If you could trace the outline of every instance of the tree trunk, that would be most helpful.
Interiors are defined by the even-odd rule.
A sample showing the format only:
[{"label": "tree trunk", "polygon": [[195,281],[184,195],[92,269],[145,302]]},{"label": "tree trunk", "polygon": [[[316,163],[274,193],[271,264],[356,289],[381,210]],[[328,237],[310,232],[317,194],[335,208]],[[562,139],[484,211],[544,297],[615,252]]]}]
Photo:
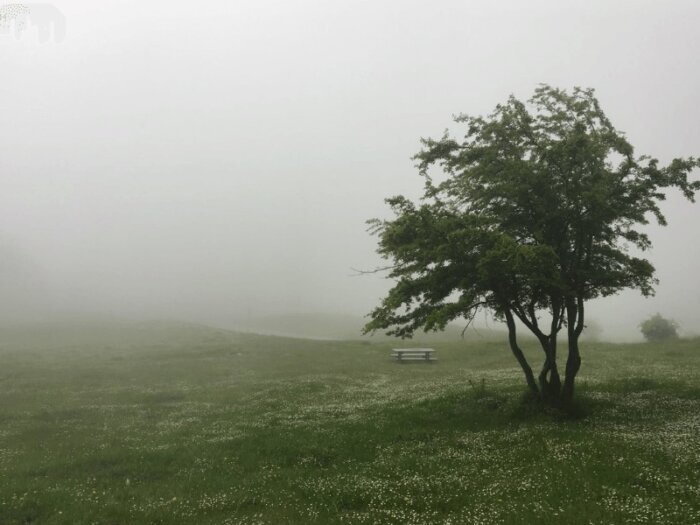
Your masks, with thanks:
[{"label": "tree trunk", "polygon": [[575,299],[568,299],[566,304],[567,316],[568,350],[568,356],[566,365],[565,378],[562,393],[562,401],[567,404],[573,400],[575,379],[581,364],[581,359],[578,345],[578,341],[584,325],[584,305],[583,300],[580,296]]},{"label": "tree trunk", "polygon": [[535,398],[540,398],[540,392],[533,373],[522,351],[517,344],[516,327],[512,314],[509,309],[505,309],[505,313],[509,336],[509,341],[512,352],[520,365],[525,375],[528,386],[530,391]]},{"label": "tree trunk", "polygon": [[556,360],[556,344],[557,346],[556,334],[549,337],[544,337],[539,340],[545,352],[545,361],[538,377],[543,400],[550,402],[558,399],[561,391],[561,381]]},{"label": "tree trunk", "polygon": [[[545,361],[539,376],[540,386],[543,400],[549,403],[556,404],[559,399],[561,391],[561,379],[558,371],[557,358],[557,336],[560,326],[560,318],[562,311],[563,298],[557,295],[551,295],[551,312],[552,318],[548,336],[541,332],[536,333],[545,354]],[[534,311],[531,316],[535,318]]]},{"label": "tree trunk", "polygon": [[569,403],[573,399],[575,378],[580,368],[581,360],[578,345],[578,335],[574,334],[572,337],[570,334],[568,343],[569,351],[566,365],[565,378],[561,396],[564,403]]}]

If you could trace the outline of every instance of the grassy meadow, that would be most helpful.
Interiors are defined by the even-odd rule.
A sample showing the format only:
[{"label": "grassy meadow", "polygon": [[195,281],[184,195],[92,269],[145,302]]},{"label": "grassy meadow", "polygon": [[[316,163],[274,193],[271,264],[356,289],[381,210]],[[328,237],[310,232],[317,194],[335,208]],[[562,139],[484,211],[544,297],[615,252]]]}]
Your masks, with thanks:
[{"label": "grassy meadow", "polygon": [[[6,330],[0,335],[0,524],[199,524],[519,524],[700,523],[700,340],[683,340],[662,345],[585,343],[577,394],[581,414],[573,419],[537,410],[522,402],[523,378],[504,341],[493,337],[431,343],[438,353],[438,363],[399,365],[389,358],[392,341],[319,341],[241,334],[186,324],[127,324],[70,329],[59,326]],[[538,349],[532,344],[526,349],[539,365]]]}]

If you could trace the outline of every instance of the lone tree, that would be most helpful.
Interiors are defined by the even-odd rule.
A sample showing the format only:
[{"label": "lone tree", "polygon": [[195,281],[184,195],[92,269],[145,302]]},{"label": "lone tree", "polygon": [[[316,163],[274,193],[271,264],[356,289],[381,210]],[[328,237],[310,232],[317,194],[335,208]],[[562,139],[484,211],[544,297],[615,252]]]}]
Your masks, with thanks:
[{"label": "lone tree", "polygon": [[[422,139],[423,149],[415,157],[426,185],[423,198],[417,204],[400,195],[386,199],[396,216],[391,220],[370,219],[370,232],[378,236],[378,253],[390,262],[386,271],[397,282],[370,316],[364,333],[385,329],[390,336],[410,337],[418,329],[433,331],[444,329],[448,322],[462,317],[470,321],[482,307],[507,324],[510,348],[522,368],[531,393],[550,404],[565,404],[573,397],[575,380],[581,364],[578,341],[584,327],[585,302],[630,288],[639,289],[644,296],[653,295],[654,268],[649,261],[629,252],[628,245],[643,251],[650,247],[650,238],[638,228],[654,216],[659,225],[667,224],[658,204],[667,188],[676,187],[692,202],[700,182],[689,182],[688,176],[700,163],[700,158],[675,159],[665,166],[649,156],[637,157],[623,133],[616,130],[601,109],[592,89],[575,88],[571,93],[542,84],[526,104],[512,96],[486,117],[459,116],[454,120],[465,128],[463,137],[452,138],[447,131],[440,140]],[[516,332],[517,320],[536,336],[544,352],[543,364],[537,379],[519,345]],[[562,381],[557,361],[557,337],[564,328],[568,352]]]},{"label": "lone tree", "polygon": [[677,339],[678,335],[677,331],[678,325],[675,321],[664,318],[658,313],[639,324],[643,335],[648,342],[657,342],[675,339]]}]

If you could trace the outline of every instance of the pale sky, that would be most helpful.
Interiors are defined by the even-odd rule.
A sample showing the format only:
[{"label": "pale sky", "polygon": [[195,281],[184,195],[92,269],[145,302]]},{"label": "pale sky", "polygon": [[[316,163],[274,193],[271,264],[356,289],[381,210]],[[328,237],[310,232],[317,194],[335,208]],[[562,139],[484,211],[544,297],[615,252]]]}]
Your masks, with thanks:
[{"label": "pale sky", "polygon": [[[420,149],[419,137],[439,137],[457,113],[486,114],[511,93],[526,100],[540,82],[560,87],[594,87],[606,113],[637,149],[666,161],[677,156],[700,155],[700,3],[693,1],[330,1],[228,1],[200,2],[58,1],[51,4],[65,19],[65,37],[42,42],[31,24],[18,36],[0,33],[0,143],[0,303],[7,318],[29,309],[36,312],[87,311],[120,315],[171,317],[225,325],[244,315],[295,312],[367,313],[391,285],[379,276],[355,277],[351,268],[370,268],[381,264],[363,221],[388,214],[383,198],[400,193],[417,198],[423,185],[410,157]],[[636,337],[638,321],[656,312],[675,318],[686,332],[700,332],[700,205],[692,206],[673,194],[664,206],[670,226],[650,229],[655,249],[649,254],[661,280],[656,298],[645,300],[635,291],[591,304],[588,314],[604,327],[604,336]]]}]

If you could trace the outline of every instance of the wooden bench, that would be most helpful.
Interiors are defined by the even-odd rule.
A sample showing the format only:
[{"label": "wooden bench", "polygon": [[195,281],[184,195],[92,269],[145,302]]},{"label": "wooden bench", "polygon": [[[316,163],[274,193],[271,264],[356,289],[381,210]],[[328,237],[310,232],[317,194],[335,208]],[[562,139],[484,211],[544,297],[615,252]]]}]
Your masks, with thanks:
[{"label": "wooden bench", "polygon": [[395,358],[400,362],[417,361],[433,362],[437,360],[434,356],[435,350],[431,348],[400,348],[392,350],[391,356]]}]

